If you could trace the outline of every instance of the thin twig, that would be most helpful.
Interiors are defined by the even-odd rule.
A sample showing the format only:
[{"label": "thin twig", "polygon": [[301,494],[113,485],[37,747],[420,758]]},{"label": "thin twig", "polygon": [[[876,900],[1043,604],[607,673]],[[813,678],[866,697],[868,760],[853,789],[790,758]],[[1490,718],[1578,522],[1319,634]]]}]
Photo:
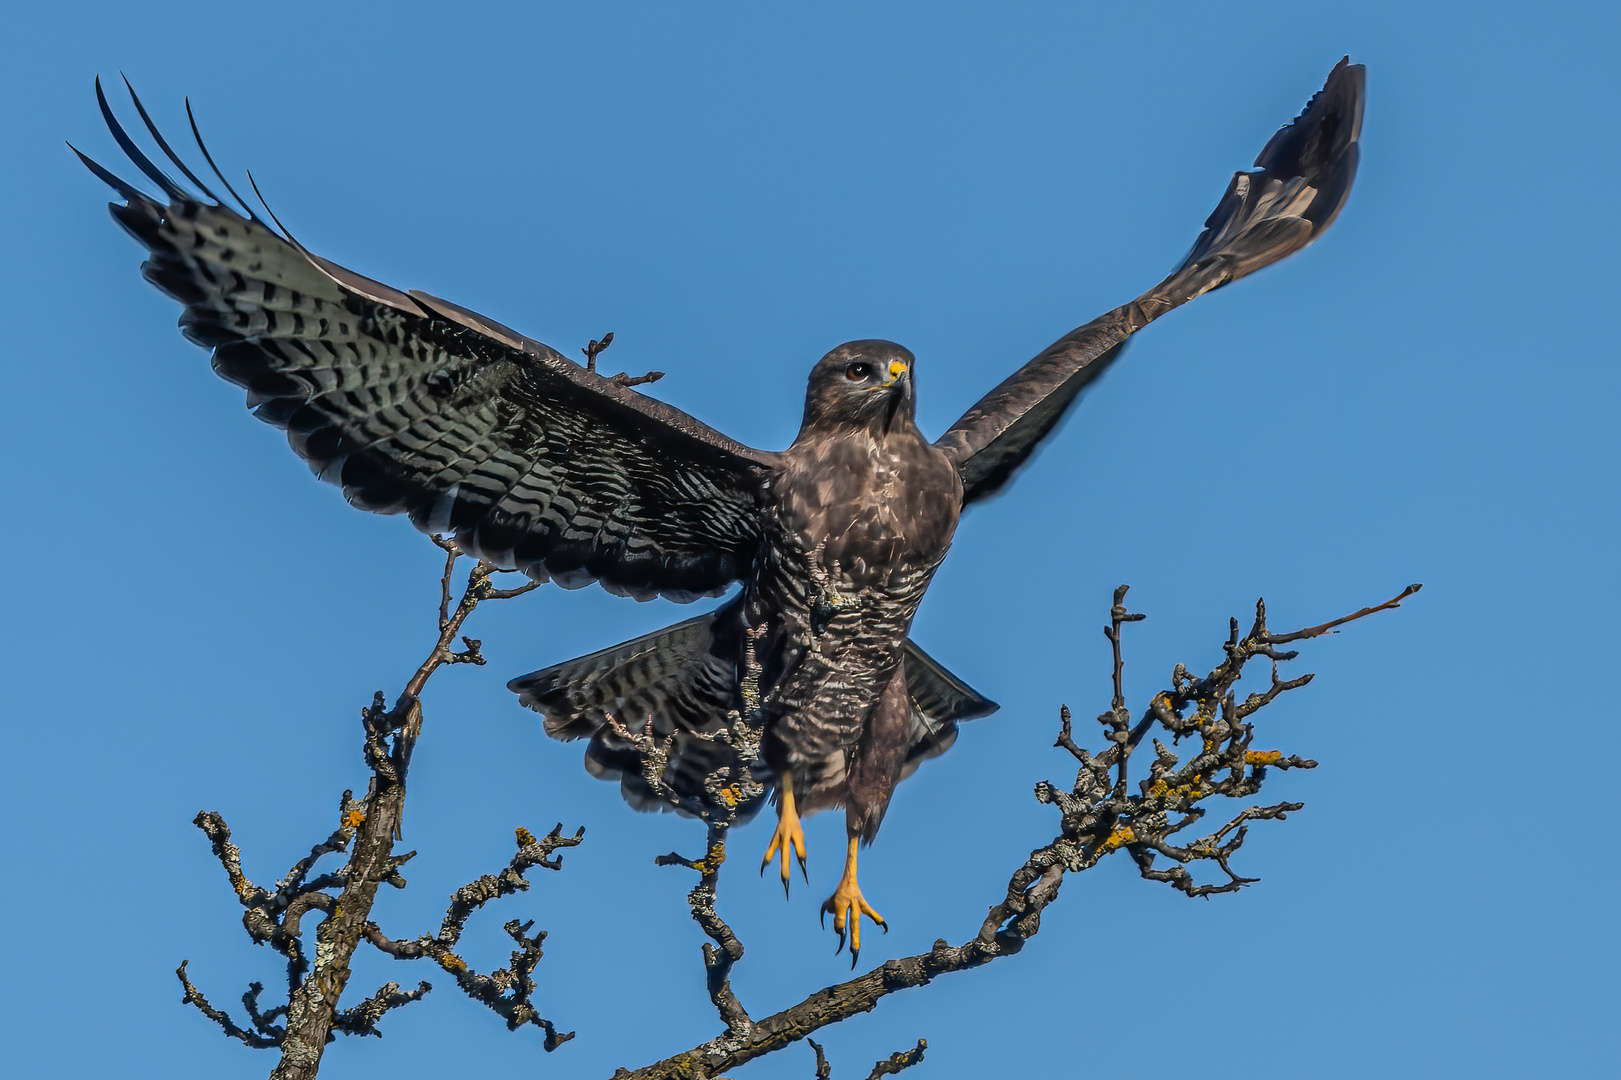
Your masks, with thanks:
[{"label": "thin twig", "polygon": [[1286,634],[1274,636],[1269,639],[1271,644],[1280,644],[1317,637],[1347,623],[1377,612],[1398,608],[1403,600],[1419,592],[1423,588],[1422,583],[1414,583],[1405,588],[1400,594],[1384,603],[1363,608],[1346,616],[1312,627]]},{"label": "thin twig", "polygon": [[581,350],[587,356],[586,370],[594,373],[596,369],[596,360],[599,355],[612,345],[614,337],[613,332],[609,332],[600,340],[595,339],[591,340],[588,345]]}]

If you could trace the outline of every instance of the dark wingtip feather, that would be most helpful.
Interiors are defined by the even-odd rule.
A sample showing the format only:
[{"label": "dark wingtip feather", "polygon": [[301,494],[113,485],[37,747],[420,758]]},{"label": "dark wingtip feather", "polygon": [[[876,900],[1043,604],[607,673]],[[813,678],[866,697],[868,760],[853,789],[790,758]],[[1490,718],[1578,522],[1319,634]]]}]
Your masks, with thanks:
[{"label": "dark wingtip feather", "polygon": [[172,200],[179,201],[189,200],[189,194],[158,168],[134,142],[116,118],[105,95],[99,76],[97,76],[94,85],[99,107],[107,126],[120,147],[134,164]]},{"label": "dark wingtip feather", "polygon": [[188,96],[185,103],[188,120],[195,140],[207,163],[226,190],[238,203],[249,219],[260,224],[264,223],[252,210],[248,203],[239,194],[225,177],[215,162],[203,139]]},{"label": "dark wingtip feather", "polygon": [[247,170],[247,176],[253,191],[263,207],[285,239],[307,257],[311,257],[312,253],[300,243],[269,206],[267,201],[258,187],[251,171]]},{"label": "dark wingtip feather", "polygon": [[221,203],[218,196],[205,184],[196,175],[176,153],[164,137],[151,118],[126,75],[120,73],[134,106],[148,131],[159,147],[172,163],[208,198],[217,204]]},{"label": "dark wingtip feather", "polygon": [[1365,65],[1351,65],[1347,55],[1332,69],[1323,86],[1310,100],[1294,120],[1277,131],[1257,156],[1254,165],[1274,173],[1303,176],[1315,181],[1322,170],[1331,169],[1360,138],[1366,82]]},{"label": "dark wingtip feather", "polygon": [[65,144],[95,176],[111,187],[127,200],[132,201],[147,199],[146,195],[124,181],[79,150],[70,143]]}]

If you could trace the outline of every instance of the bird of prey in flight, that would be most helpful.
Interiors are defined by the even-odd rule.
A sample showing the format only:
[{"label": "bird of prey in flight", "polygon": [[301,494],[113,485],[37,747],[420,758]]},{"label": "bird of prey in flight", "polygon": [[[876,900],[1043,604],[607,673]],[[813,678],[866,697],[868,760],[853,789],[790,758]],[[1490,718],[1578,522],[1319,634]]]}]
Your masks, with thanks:
[{"label": "bird of prey in flight", "polygon": [[[1330,225],[1347,198],[1357,166],[1365,71],[1343,59],[1299,117],[1270,138],[1250,171],[1236,173],[1184,261],[1150,290],[1065,335],[999,384],[933,442],[914,425],[914,355],[894,342],[861,339],[836,346],[811,367],[801,430],[784,452],[754,450],[497,322],[420,291],[399,291],[315,255],[236,198],[240,211],[215,195],[166,143],[138,100],[133,103],[156,146],[195,191],[170,178],[120,126],[97,84],[100,107],[121,149],[163,195],[152,197],[80,154],[90,169],[121,195],[112,216],[148,250],[145,278],[181,303],[184,335],[212,352],[215,371],[245,388],[257,417],[285,429],[293,449],[358,508],[405,515],[424,532],[452,534],[461,550],[570,589],[596,582],[617,595],[687,601],[742,588],[715,610],[653,634],[513,680],[510,685],[557,739],[587,739],[586,767],[618,781],[633,806],[706,799],[702,780],[735,751],[713,736],[739,704],[745,668],[758,675],[763,714],[760,761],[746,762],[774,796],[778,820],[764,862],[778,857],[785,887],[793,854],[805,866],[801,815],[842,805],[848,826],[844,873],[823,909],[858,951],[862,915],[885,925],[858,887],[857,848],[875,837],[898,781],[954,742],[958,722],[996,709],[909,641],[912,617],[950,545],[962,508],[999,490],[1139,329],[1178,306],[1302,249]],[[657,788],[645,780],[636,736],[649,733],[673,747]],[[229,197],[236,196],[197,138],[198,148]]]}]

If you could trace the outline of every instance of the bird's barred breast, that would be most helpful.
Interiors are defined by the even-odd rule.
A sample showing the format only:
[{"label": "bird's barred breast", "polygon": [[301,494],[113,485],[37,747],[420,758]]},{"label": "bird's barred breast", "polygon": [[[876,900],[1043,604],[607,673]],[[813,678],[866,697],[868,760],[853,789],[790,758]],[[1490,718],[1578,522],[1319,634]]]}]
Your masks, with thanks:
[{"label": "bird's barred breast", "polygon": [[764,529],[766,544],[748,587],[745,611],[751,625],[769,627],[766,672],[771,695],[769,725],[794,766],[811,766],[852,747],[899,662],[900,651],[921,598],[949,547],[959,513],[961,488],[955,469],[913,430],[908,438],[879,439],[857,435],[787,452],[773,486],[779,500]]}]

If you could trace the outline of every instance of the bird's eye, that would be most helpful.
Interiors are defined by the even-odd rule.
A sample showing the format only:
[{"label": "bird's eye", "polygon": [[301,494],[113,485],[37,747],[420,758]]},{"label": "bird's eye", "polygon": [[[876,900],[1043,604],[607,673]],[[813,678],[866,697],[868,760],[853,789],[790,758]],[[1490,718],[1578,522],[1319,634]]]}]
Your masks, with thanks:
[{"label": "bird's eye", "polygon": [[861,381],[870,377],[873,369],[870,364],[863,362],[856,362],[848,365],[845,373],[847,378],[852,381]]}]

